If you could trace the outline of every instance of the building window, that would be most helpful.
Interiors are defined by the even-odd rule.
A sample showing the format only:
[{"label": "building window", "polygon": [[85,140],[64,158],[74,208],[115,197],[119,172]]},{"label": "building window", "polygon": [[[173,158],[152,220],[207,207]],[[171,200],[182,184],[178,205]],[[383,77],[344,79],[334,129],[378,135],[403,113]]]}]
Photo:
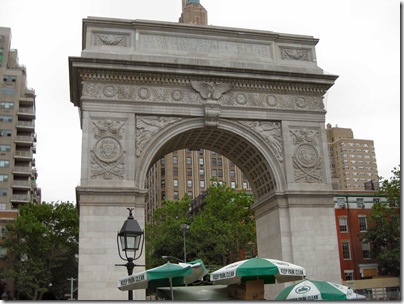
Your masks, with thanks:
[{"label": "building window", "polygon": [[192,191],[188,191],[187,193],[190,198],[193,198],[193,192]]},{"label": "building window", "polygon": [[178,176],[178,167],[173,167],[173,176]]},{"label": "building window", "polygon": [[16,82],[17,78],[16,76],[8,75],[4,75],[3,77],[3,81],[6,82]]},{"label": "building window", "polygon": [[217,159],[216,158],[212,158],[211,161],[211,165],[213,166],[217,166]]},{"label": "building window", "polygon": [[166,198],[166,193],[163,191],[161,194],[161,199],[163,202]]},{"label": "building window", "polygon": [[242,188],[245,189],[249,188],[248,187],[248,183],[247,182],[243,182],[242,184]]},{"label": "building window", "polygon": [[363,208],[364,206],[364,199],[362,198],[358,198],[356,199],[357,203],[357,207],[359,208]]},{"label": "building window", "polygon": [[217,160],[217,164],[218,166],[222,166],[223,165],[223,161],[222,158],[218,158]]},{"label": "building window", "polygon": [[370,253],[370,244],[367,242],[362,242],[362,248],[363,258],[365,259],[369,259],[371,258]]},{"label": "building window", "polygon": [[0,167],[9,167],[9,161],[7,160],[0,160]]},{"label": "building window", "polygon": [[199,158],[199,165],[202,166],[204,165],[204,159],[203,158]]},{"label": "building window", "polygon": [[165,168],[161,168],[161,176],[164,177],[165,175]]},{"label": "building window", "polygon": [[212,170],[212,175],[213,177],[217,177],[217,170],[215,169]]},{"label": "building window", "polygon": [[173,164],[178,164],[178,156],[173,156]]},{"label": "building window", "polygon": [[165,165],[165,157],[164,157],[160,159],[160,163],[161,165]]},{"label": "building window", "polygon": [[339,228],[340,232],[348,232],[347,222],[347,218],[345,217],[339,217]]},{"label": "building window", "polygon": [[11,145],[0,145],[0,152],[10,152],[11,147],[9,146]]},{"label": "building window", "polygon": [[166,184],[165,180],[161,180],[161,187],[164,188],[165,188],[165,184]]},{"label": "building window", "polygon": [[187,157],[186,159],[186,163],[187,165],[191,165],[192,163],[192,158],[191,157]]},{"label": "building window", "polygon": [[7,189],[0,189],[0,196],[6,196],[7,194]]},{"label": "building window", "polygon": [[12,122],[12,116],[8,115],[0,115],[0,121],[3,122]]},{"label": "building window", "polygon": [[217,174],[218,172],[218,177],[223,177],[223,170],[222,169],[218,169]]},{"label": "building window", "polygon": [[8,175],[2,174],[0,174],[0,182],[4,182],[8,181]]},{"label": "building window", "polygon": [[361,232],[363,231],[367,231],[367,219],[365,215],[359,215],[359,227]]},{"label": "building window", "polygon": [[173,194],[173,198],[175,199],[179,199],[179,192],[178,191],[174,191]]},{"label": "building window", "polygon": [[235,170],[230,170],[230,176],[231,178],[235,178],[236,177]]},{"label": "building window", "polygon": [[345,270],[344,272],[345,276],[345,280],[348,281],[354,280],[353,279],[353,270]]},{"label": "building window", "polygon": [[187,168],[187,176],[192,176],[192,168]]},{"label": "building window", "polygon": [[192,188],[192,180],[187,180],[187,186],[188,188]]},{"label": "building window", "polygon": [[204,169],[200,169],[199,171],[199,175],[201,176],[205,176],[205,170]]},{"label": "building window", "polygon": [[179,183],[177,179],[174,179],[173,181],[173,185],[174,187],[178,187]]},{"label": "building window", "polygon": [[343,241],[342,243],[342,247],[343,259],[345,260],[349,260],[351,259],[350,254],[350,243],[346,241]]},{"label": "building window", "polygon": [[11,136],[11,130],[0,130],[0,136],[4,137]]},{"label": "building window", "polygon": [[6,238],[7,234],[7,232],[6,227],[2,226],[1,229],[1,238]]},{"label": "building window", "polygon": [[15,108],[14,107],[14,102],[1,102],[0,104],[0,108],[11,109]]},{"label": "building window", "polygon": [[201,180],[199,184],[200,184],[200,188],[205,188],[205,181],[203,180]]},{"label": "building window", "polygon": [[0,210],[6,210],[6,203],[0,203]]},{"label": "building window", "polygon": [[5,87],[6,88],[2,88],[2,94],[7,95],[15,95],[15,88]]},{"label": "building window", "polygon": [[231,188],[235,189],[236,187],[236,182],[233,181],[229,184],[231,184]]}]

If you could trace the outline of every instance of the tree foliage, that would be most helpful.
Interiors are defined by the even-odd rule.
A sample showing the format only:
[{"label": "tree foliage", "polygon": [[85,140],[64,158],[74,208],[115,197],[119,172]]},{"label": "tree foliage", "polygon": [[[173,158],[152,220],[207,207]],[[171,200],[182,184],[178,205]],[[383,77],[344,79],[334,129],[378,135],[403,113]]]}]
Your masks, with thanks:
[{"label": "tree foliage", "polygon": [[388,203],[375,203],[372,209],[370,217],[370,224],[367,232],[362,235],[362,239],[369,241],[372,246],[371,255],[376,259],[379,264],[379,268],[382,275],[400,276],[400,260],[401,255],[400,250],[401,238],[400,198],[401,194],[400,179],[400,167],[392,169],[393,176],[388,180],[382,178],[381,186],[377,196],[385,196]]},{"label": "tree foliage", "polygon": [[189,224],[190,228],[186,235],[186,249],[188,261],[199,258],[203,260],[206,265],[221,266],[240,259],[243,252],[250,254],[254,251],[256,241],[255,222],[251,208],[253,197],[243,192],[238,192],[224,184],[216,184],[209,187],[202,209],[190,219],[189,210],[190,199],[186,197],[178,201],[165,201],[161,208],[157,209],[152,218],[152,222],[146,226],[146,240],[147,268],[154,267],[165,262],[160,256],[172,256],[183,259],[184,254],[184,238],[179,226],[184,223]]},{"label": "tree foliage", "polygon": [[22,298],[39,301],[46,292],[50,292],[57,298],[61,298],[69,289],[70,283],[66,280],[71,277],[77,277],[78,267],[75,256],[78,252],[78,238],[79,220],[77,208],[73,204],[61,202],[57,204],[43,203],[38,205],[30,203],[20,207],[20,214],[14,223],[7,225],[7,237],[2,245],[7,248],[6,263],[7,267],[2,274],[3,278],[10,278],[15,279],[17,290]]}]

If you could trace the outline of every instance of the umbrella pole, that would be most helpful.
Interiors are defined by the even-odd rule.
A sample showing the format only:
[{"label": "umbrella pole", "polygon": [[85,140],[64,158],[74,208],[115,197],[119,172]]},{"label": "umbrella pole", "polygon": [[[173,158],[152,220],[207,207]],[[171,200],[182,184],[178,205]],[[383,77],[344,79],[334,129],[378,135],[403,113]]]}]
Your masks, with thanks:
[{"label": "umbrella pole", "polygon": [[171,293],[171,297],[173,301],[174,299],[174,297],[172,283],[172,279],[173,278],[169,277],[170,287]]}]

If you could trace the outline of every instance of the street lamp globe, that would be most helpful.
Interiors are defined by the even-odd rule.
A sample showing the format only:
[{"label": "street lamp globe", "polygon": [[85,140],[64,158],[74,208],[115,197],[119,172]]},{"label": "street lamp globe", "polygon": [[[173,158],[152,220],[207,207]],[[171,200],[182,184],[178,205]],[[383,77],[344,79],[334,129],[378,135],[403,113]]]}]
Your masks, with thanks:
[{"label": "street lamp globe", "polygon": [[[143,248],[144,240],[143,242],[144,233],[139,224],[134,218],[132,212],[133,208],[127,208],[129,211],[129,215],[127,219],[124,223],[121,229],[117,235],[118,251],[121,259],[126,260],[131,259],[136,260],[141,256]],[[119,249],[120,246],[125,255],[126,259],[123,258]],[[140,247],[140,252],[136,257],[136,252],[138,252]],[[121,246],[118,245],[120,241]]]}]

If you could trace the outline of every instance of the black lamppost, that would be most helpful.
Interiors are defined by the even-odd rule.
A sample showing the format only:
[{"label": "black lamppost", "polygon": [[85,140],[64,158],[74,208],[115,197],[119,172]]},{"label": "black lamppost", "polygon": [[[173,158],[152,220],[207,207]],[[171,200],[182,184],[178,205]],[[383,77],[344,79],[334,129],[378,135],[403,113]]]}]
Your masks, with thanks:
[{"label": "black lamppost", "polygon": [[[133,270],[135,266],[145,266],[143,265],[136,265],[132,262],[138,259],[141,255],[143,250],[144,238],[144,232],[140,227],[138,223],[134,218],[132,212],[133,208],[127,208],[129,211],[129,215],[127,219],[124,223],[121,229],[117,234],[117,242],[118,252],[121,259],[128,262],[125,264],[117,264],[114,266],[126,266],[129,276],[133,274]],[[128,300],[133,300],[133,290],[128,290]],[[125,253],[125,257],[122,257],[121,250]],[[138,251],[141,245],[140,253],[138,255],[136,254]]]}]

